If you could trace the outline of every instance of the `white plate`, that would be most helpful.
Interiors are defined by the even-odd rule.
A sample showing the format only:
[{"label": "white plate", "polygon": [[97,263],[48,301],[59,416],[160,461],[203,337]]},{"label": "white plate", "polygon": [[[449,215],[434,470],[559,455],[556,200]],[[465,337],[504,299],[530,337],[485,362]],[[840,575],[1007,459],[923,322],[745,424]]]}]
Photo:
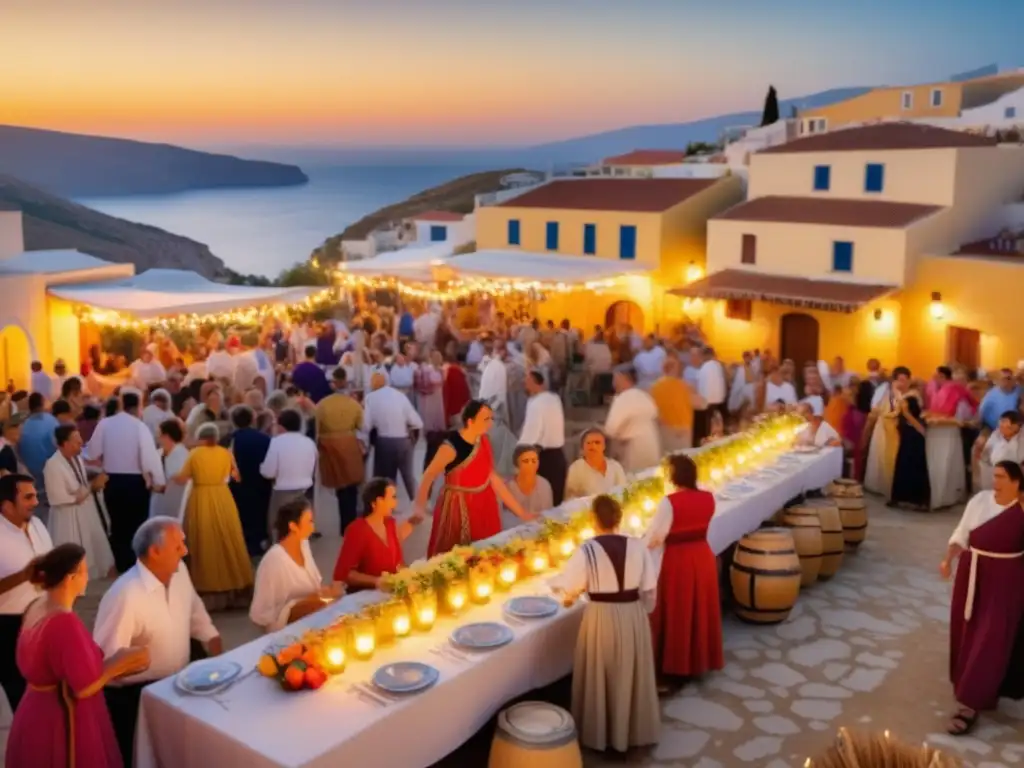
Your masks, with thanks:
[{"label": "white plate", "polygon": [[520,618],[543,618],[551,616],[558,612],[560,605],[558,601],[551,597],[540,595],[530,595],[510,598],[503,607],[513,616]]},{"label": "white plate", "polygon": [[505,624],[497,622],[480,622],[465,625],[458,628],[453,632],[450,638],[455,645],[466,648],[477,650],[487,650],[497,648],[506,645],[514,639],[514,632]]},{"label": "white plate", "polygon": [[436,683],[439,678],[439,672],[435,667],[419,662],[398,662],[378,668],[372,678],[373,684],[385,691],[392,693],[414,693],[428,688]]},{"label": "white plate", "polygon": [[229,684],[237,678],[242,672],[242,667],[235,662],[223,659],[211,659],[191,664],[179,673],[176,679],[178,686],[183,690],[190,693],[201,694],[213,692]]}]

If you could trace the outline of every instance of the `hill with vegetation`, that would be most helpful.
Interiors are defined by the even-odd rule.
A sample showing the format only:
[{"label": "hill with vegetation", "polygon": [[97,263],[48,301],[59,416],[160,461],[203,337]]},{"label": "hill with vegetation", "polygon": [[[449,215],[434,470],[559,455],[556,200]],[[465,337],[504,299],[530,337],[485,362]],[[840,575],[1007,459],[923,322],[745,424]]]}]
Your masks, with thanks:
[{"label": "hill with vegetation", "polygon": [[471,213],[474,209],[476,195],[497,192],[503,189],[501,179],[510,174],[530,172],[522,168],[508,168],[501,170],[484,171],[465,175],[415,194],[403,201],[386,206],[356,221],[339,234],[328,238],[322,245],[313,251],[310,258],[326,265],[342,261],[341,240],[364,240],[377,228],[405,220],[428,211],[441,210],[465,214]]},{"label": "hill with vegetation", "polygon": [[160,194],[214,188],[291,186],[307,183],[309,179],[298,166],[266,161],[249,160],[227,155],[197,151],[171,145],[75,134],[39,129],[0,125],[0,174],[7,174],[54,194],[72,197]]},{"label": "hill with vegetation", "polygon": [[211,279],[229,279],[233,273],[203,244],[152,226],[136,223],[110,216],[49,193],[11,176],[0,175],[0,209],[21,210],[26,250],[75,249],[107,261],[135,264],[137,273],[154,267],[191,270]]}]

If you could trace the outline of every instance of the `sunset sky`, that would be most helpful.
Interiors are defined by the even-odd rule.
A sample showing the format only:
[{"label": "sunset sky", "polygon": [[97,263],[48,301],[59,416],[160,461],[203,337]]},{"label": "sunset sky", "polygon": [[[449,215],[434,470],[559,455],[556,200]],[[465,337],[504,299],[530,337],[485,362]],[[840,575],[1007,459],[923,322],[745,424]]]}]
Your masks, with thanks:
[{"label": "sunset sky", "polygon": [[839,86],[921,82],[996,61],[1004,67],[1024,65],[1017,30],[1024,28],[1023,0],[703,0],[187,0],[0,0],[0,123],[202,145],[228,142],[334,145],[502,145],[538,143],[627,125],[681,121],[759,107],[770,82],[785,99]]}]

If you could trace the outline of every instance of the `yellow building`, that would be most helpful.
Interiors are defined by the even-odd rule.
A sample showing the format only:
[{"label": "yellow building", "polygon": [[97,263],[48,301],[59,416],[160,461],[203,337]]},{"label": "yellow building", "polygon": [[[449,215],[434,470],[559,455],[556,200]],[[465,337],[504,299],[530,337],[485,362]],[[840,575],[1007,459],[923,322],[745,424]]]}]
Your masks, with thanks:
[{"label": "yellow building", "polygon": [[665,290],[704,270],[707,219],[743,199],[742,181],[729,176],[717,179],[568,179],[555,181],[500,204],[477,209],[477,249],[507,251],[513,260],[517,252],[564,255],[628,262],[631,268],[647,267],[647,277],[627,277],[615,286],[596,293],[549,296],[539,308],[543,320],[568,318],[576,325],[587,327],[629,322],[638,330],[652,331],[660,324],[680,315],[681,302],[665,295]]},{"label": "yellow building", "polygon": [[921,372],[948,361],[1001,366],[1024,358],[1024,328],[1018,323],[996,320],[997,312],[985,296],[1008,301],[1012,290],[1007,281],[1023,263],[951,256],[963,242],[977,238],[1006,205],[1019,201],[1024,187],[1024,147],[997,144],[993,139],[922,125],[891,123],[820,134],[757,153],[751,157],[749,200],[708,221],[707,277],[673,292],[684,297],[710,299],[701,319],[723,359],[737,359],[746,349],[767,348],[799,363],[842,355],[858,368],[871,356],[891,367],[899,362]]},{"label": "yellow building", "polygon": [[857,96],[825,106],[805,109],[799,112],[798,131],[803,135],[826,132],[847,125],[884,120],[906,120],[924,118],[946,118],[959,116],[963,110],[975,108],[992,102],[1004,95],[1024,86],[1024,72],[1010,72],[961,81],[948,81],[906,86],[876,88]]}]

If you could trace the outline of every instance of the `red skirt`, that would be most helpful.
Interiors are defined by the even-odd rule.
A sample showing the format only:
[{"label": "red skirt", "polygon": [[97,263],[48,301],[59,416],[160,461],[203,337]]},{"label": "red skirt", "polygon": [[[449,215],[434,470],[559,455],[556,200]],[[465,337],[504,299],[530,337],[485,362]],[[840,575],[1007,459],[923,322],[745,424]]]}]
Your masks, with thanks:
[{"label": "red skirt", "polygon": [[666,544],[659,580],[656,607],[650,618],[656,667],[658,674],[685,677],[697,676],[724,667],[722,625],[716,557],[705,540]]},{"label": "red skirt", "polygon": [[483,490],[473,492],[454,489],[446,485],[442,490],[434,509],[431,533],[428,548],[428,557],[451,550],[455,546],[468,544],[494,536],[502,530],[499,504],[494,490],[489,482]]}]

